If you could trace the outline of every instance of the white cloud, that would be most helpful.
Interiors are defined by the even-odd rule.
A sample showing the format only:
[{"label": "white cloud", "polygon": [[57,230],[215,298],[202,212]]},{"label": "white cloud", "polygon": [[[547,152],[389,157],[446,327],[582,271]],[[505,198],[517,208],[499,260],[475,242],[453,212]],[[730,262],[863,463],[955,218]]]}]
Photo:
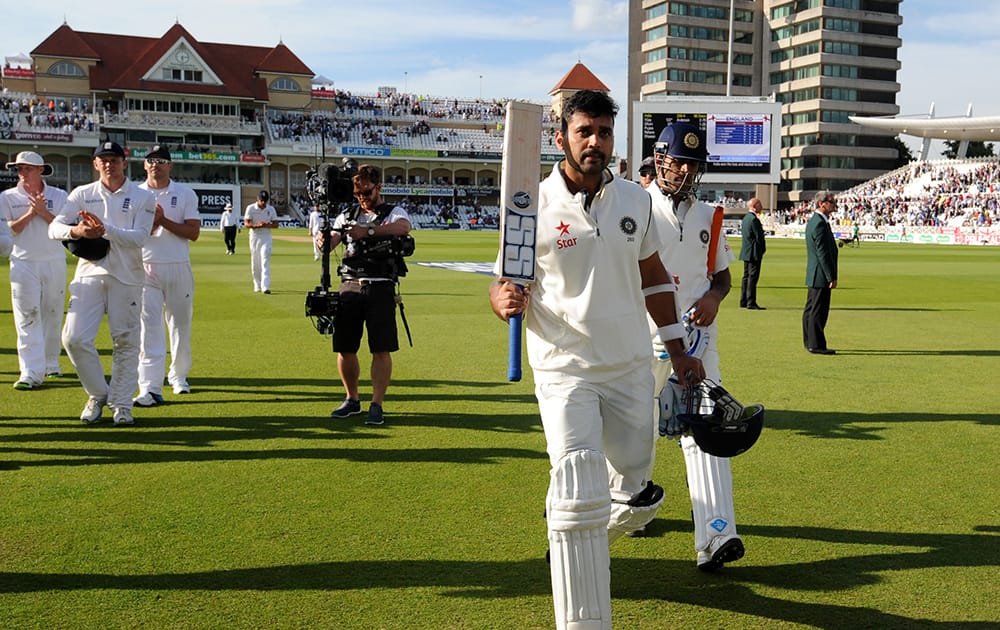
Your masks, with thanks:
[{"label": "white cloud", "polygon": [[616,2],[609,0],[571,0],[572,10],[572,24],[575,31],[584,33],[595,32],[616,33],[627,33],[627,22],[628,2]]}]

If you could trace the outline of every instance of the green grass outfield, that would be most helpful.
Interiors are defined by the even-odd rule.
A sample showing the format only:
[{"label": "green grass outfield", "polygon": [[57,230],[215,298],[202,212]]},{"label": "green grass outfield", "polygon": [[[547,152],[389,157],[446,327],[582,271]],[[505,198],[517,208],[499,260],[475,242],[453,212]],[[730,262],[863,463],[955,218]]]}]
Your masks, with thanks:
[{"label": "green grass outfield", "polygon": [[[486,276],[418,266],[416,261],[489,261],[495,256],[496,233],[421,232],[402,289],[415,345],[397,352],[385,427],[365,427],[360,416],[338,421],[328,415],[343,396],[330,346],[303,315],[304,295],[320,278],[307,240],[280,235],[275,244],[273,296],[252,293],[245,231],[235,256],[226,256],[220,233],[206,230],[192,249],[197,282],[192,392],[155,409],[136,409],[136,428],[85,427],[77,420],[86,397],[64,356],[64,376],[31,393],[12,390],[17,368],[7,272],[0,274],[0,628],[550,628],[553,624],[543,512],[549,470],[530,380],[506,383],[506,328],[488,309]],[[841,277],[826,333],[838,356],[810,356],[801,346],[804,243],[770,239],[758,294],[766,312],[738,309],[738,290],[724,303],[720,325],[725,385],[741,402],[766,405],[765,432],[753,450],[733,460],[738,522],[748,555],[714,575],[696,571],[681,453],[667,441],[660,441],[656,478],[669,496],[647,538],[621,540],[611,548],[615,628],[996,628],[1000,622],[1000,483],[998,479],[1000,404],[1000,248],[872,244],[841,250]],[[108,335],[103,328],[98,344],[110,364]],[[365,410],[371,389],[363,378]],[[733,266],[737,287],[743,265]]]}]

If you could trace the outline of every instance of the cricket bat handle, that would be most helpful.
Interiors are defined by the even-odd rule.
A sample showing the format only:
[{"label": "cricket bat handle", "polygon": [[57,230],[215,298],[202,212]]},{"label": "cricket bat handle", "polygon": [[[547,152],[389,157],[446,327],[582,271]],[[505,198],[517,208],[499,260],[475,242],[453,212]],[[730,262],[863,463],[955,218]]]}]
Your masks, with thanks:
[{"label": "cricket bat handle", "polygon": [[522,375],[522,356],[521,352],[522,344],[522,331],[523,313],[519,313],[508,318],[509,328],[508,376],[508,382],[520,382]]}]

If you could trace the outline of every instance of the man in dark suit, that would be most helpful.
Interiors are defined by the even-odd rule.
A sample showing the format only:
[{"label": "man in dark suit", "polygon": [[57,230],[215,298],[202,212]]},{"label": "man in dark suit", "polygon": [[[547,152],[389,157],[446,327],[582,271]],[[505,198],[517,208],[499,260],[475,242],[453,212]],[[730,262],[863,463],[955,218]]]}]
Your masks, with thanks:
[{"label": "man in dark suit", "polygon": [[762,259],[766,249],[765,236],[759,215],[762,210],[762,205],[759,199],[753,197],[748,203],[748,211],[744,216],[742,222],[742,242],[739,259],[744,261],[744,271],[741,286],[740,307],[755,310],[766,310],[757,303],[757,285],[760,274]]},{"label": "man in dark suit", "polygon": [[834,355],[836,350],[828,349],[824,331],[828,318],[832,288],[837,288],[837,268],[838,250],[836,240],[829,222],[829,218],[836,208],[836,201],[831,191],[821,191],[815,195],[816,210],[811,217],[806,229],[807,263],[806,282],[808,292],[802,320],[804,346],[812,354]]}]

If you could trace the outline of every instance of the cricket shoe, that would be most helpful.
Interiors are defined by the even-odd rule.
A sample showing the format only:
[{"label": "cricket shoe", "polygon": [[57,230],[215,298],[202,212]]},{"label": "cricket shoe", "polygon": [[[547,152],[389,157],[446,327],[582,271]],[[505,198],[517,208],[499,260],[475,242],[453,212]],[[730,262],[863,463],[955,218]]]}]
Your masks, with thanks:
[{"label": "cricket shoe", "polygon": [[174,384],[173,385],[173,391],[175,395],[187,394],[191,393],[191,389],[189,385],[185,379]]},{"label": "cricket shoe", "polygon": [[141,407],[151,407],[156,406],[165,402],[161,394],[153,392],[148,392],[133,399],[133,405]]},{"label": "cricket shoe", "polygon": [[106,398],[100,398],[90,397],[87,402],[81,414],[80,418],[82,422],[89,425],[97,423],[101,420],[103,413],[103,408],[107,400]]},{"label": "cricket shoe", "polygon": [[713,572],[721,568],[724,564],[737,561],[744,556],[745,549],[740,537],[733,537],[726,539],[717,537],[711,541],[707,550],[698,552],[697,568],[702,571]]},{"label": "cricket shoe", "polygon": [[117,408],[114,410],[113,421],[113,425],[117,427],[122,426],[131,426],[135,424],[135,422],[130,409],[124,408]]}]

